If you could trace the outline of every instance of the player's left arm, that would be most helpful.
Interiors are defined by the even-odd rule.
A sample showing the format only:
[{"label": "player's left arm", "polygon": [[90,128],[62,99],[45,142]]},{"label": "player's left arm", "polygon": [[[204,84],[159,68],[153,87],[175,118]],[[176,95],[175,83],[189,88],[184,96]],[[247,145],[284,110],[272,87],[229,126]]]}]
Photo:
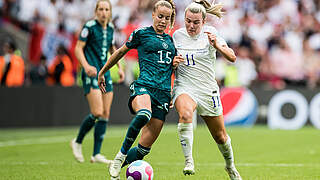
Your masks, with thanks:
[{"label": "player's left arm", "polygon": [[[122,83],[124,81],[125,75],[120,61],[117,62],[118,70],[119,78],[118,83]],[[118,49],[114,46],[116,45],[111,45],[110,49],[109,50],[109,51],[111,55]]]},{"label": "player's left arm", "polygon": [[236,56],[233,50],[226,44],[221,45],[218,41],[217,38],[218,37],[210,32],[204,32],[208,35],[209,43],[219,52],[229,61],[231,62],[235,62],[236,60]]}]

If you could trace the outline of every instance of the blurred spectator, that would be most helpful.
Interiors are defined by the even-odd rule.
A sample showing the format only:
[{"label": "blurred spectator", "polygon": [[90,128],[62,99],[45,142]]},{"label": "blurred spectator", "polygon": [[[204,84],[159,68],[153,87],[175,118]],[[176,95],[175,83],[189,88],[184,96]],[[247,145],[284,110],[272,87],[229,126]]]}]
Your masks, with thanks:
[{"label": "blurred spectator", "polygon": [[237,61],[236,62],[232,64],[225,61],[220,58],[217,60],[216,65],[216,77],[220,82],[224,82],[220,85],[222,85],[226,87],[238,87],[240,86],[245,87],[249,87],[252,81],[256,79],[257,75],[255,64],[254,64],[252,59],[250,59],[249,54],[249,50],[247,47],[243,46],[238,49],[237,57]]},{"label": "blurred spectator", "polygon": [[287,43],[283,38],[280,38],[279,42],[279,46],[274,47],[271,52],[270,56],[270,60],[272,73],[277,76],[285,80],[285,82],[289,85],[304,85],[304,79],[303,81],[304,76],[303,69],[303,60],[301,55],[290,48]]},{"label": "blurred spectator", "polygon": [[13,41],[9,41],[4,43],[3,49],[4,55],[0,57],[0,78],[1,86],[13,87],[22,86],[24,82],[25,73],[25,69],[24,60],[19,56],[14,54],[16,47],[15,43]]},{"label": "blurred spectator", "polygon": [[67,32],[72,34],[73,33],[78,30],[82,23],[81,13],[83,12],[79,11],[80,5],[78,1],[72,0],[65,0],[64,8],[62,10],[62,14],[65,28]]},{"label": "blurred spectator", "polygon": [[40,2],[37,0],[20,0],[19,9],[19,13],[18,11],[17,17],[20,23],[20,26],[23,30],[30,31],[30,25],[34,18],[37,11],[38,2]]},{"label": "blurred spectator", "polygon": [[307,40],[306,39],[303,43],[303,57],[304,61],[303,66],[306,78],[307,78],[307,84],[310,89],[312,89],[316,87],[317,83],[319,83],[320,75],[320,57],[319,55],[320,53],[318,53],[310,47],[309,41]]},{"label": "blurred spectator", "polygon": [[[129,86],[135,79],[134,74],[134,69],[135,65],[138,61],[138,53],[136,49],[131,49],[125,56],[125,78],[124,83]],[[126,35],[127,39],[128,39],[132,32],[139,27],[139,25],[137,21],[136,23],[136,18],[135,16],[131,16],[128,23],[123,29],[122,32]]]},{"label": "blurred spectator", "polygon": [[30,61],[34,64],[38,64],[42,53],[41,43],[44,35],[45,33],[45,27],[39,22],[39,18],[36,17],[34,21],[31,26],[29,38],[29,48],[28,55],[29,61]]},{"label": "blurred spectator", "polygon": [[39,7],[38,9],[41,17],[42,17],[44,25],[45,26],[48,33],[52,33],[57,31],[59,26],[60,23],[61,25],[61,14],[59,11],[59,7],[58,0],[44,0],[46,1],[42,1],[39,3]]},{"label": "blurred spectator", "polygon": [[49,76],[48,80],[48,84],[51,85],[57,84],[63,86],[70,86],[74,85],[75,79],[73,75],[73,67],[72,62],[69,56],[68,55],[67,51],[63,45],[59,45],[57,49],[57,55],[49,66],[48,69]]},{"label": "blurred spectator", "polygon": [[70,34],[66,33],[64,28],[63,24],[60,24],[59,27],[58,31],[52,32],[46,32],[41,42],[41,48],[43,53],[47,58],[48,59],[47,64],[51,64],[51,62],[55,56],[57,51],[59,44],[63,44],[64,46],[69,48],[71,43],[71,38]]},{"label": "blurred spectator", "polygon": [[46,63],[47,58],[43,55],[40,57],[40,61],[38,65],[32,67],[30,71],[30,78],[32,85],[46,85],[46,80],[48,76],[48,69]]}]

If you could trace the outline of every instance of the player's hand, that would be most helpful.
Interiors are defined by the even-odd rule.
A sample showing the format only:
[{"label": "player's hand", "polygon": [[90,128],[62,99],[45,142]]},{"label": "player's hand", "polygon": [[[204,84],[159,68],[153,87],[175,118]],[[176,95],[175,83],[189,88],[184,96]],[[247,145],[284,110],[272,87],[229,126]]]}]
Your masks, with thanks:
[{"label": "player's hand", "polygon": [[170,110],[171,109],[174,107],[171,99],[169,106]]},{"label": "player's hand", "polygon": [[183,57],[181,56],[183,55],[177,55],[179,56],[175,56],[173,60],[173,67],[175,70],[178,66],[180,62],[181,63],[185,61]]},{"label": "player's hand", "polygon": [[100,89],[103,94],[107,93],[106,92],[105,86],[106,87],[105,79],[104,75],[99,73],[98,78],[98,84]]},{"label": "player's hand", "polygon": [[124,81],[125,77],[124,71],[120,68],[118,70],[119,78],[118,83],[122,83]]},{"label": "player's hand", "polygon": [[86,73],[89,77],[96,77],[97,75],[97,70],[94,66],[88,65],[88,66],[84,68]]},{"label": "player's hand", "polygon": [[216,36],[210,32],[205,32],[208,36],[209,43],[215,48],[217,48],[218,45]]}]

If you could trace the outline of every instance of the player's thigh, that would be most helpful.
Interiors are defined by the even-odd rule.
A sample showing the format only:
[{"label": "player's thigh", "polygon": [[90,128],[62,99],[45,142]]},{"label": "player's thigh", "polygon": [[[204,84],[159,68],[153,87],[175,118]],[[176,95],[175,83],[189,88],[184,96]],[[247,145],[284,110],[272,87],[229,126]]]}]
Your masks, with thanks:
[{"label": "player's thigh", "polygon": [[133,100],[132,101],[132,109],[136,112],[140,110],[141,109],[149,109],[147,110],[151,111],[151,99],[149,94],[143,94],[135,96]]},{"label": "player's thigh", "polygon": [[212,136],[218,144],[222,144],[222,143],[226,142],[227,138],[227,135],[226,130],[224,124],[224,120],[223,115],[218,115],[220,116],[201,116],[204,120],[207,125],[208,128]]},{"label": "player's thigh", "polygon": [[98,89],[93,89],[91,88],[90,92],[86,95],[89,105],[91,113],[96,117],[99,117],[103,115],[103,105],[102,94],[100,90]]},{"label": "player's thigh", "polygon": [[109,118],[109,117],[111,106],[113,99],[113,92],[111,91],[112,92],[108,92],[104,94],[102,94],[103,106],[103,117],[105,118]]},{"label": "player's thigh", "polygon": [[195,110],[197,105],[195,101],[187,94],[180,94],[175,101],[175,107],[179,115],[179,122],[182,123],[190,123],[192,122],[193,114],[194,110]]},{"label": "player's thigh", "polygon": [[155,118],[151,118],[149,122],[143,127],[141,135],[139,142],[139,144],[140,144],[145,147],[151,147],[154,142],[155,142],[159,135],[162,129],[164,122],[164,121]]}]

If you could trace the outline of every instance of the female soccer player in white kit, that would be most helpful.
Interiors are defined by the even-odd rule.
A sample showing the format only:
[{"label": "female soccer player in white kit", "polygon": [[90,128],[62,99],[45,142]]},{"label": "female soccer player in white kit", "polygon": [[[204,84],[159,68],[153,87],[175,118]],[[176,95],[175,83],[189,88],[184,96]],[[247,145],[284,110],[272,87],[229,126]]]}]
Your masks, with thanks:
[{"label": "female soccer player in white kit", "polygon": [[179,55],[185,59],[184,63],[180,63],[176,71],[176,77],[173,90],[173,103],[179,115],[178,133],[185,158],[185,167],[182,173],[190,175],[195,173],[194,166],[194,161],[192,155],[193,133],[193,128],[192,121],[193,113],[197,108],[197,113],[203,118],[206,123],[209,130],[225,160],[226,164],[225,168],[231,180],[241,180],[241,177],[234,165],[234,160],[230,137],[227,134],[224,125],[223,113],[219,92],[219,88],[215,79],[214,65],[216,58],[216,51],[222,54],[229,62],[235,62],[236,58],[234,51],[228,46],[224,39],[219,36],[217,31],[214,27],[205,25],[206,19],[206,13],[222,17],[221,4],[212,5],[205,0],[198,0],[188,5],[185,11],[185,28],[178,29],[173,35],[174,43]]}]

